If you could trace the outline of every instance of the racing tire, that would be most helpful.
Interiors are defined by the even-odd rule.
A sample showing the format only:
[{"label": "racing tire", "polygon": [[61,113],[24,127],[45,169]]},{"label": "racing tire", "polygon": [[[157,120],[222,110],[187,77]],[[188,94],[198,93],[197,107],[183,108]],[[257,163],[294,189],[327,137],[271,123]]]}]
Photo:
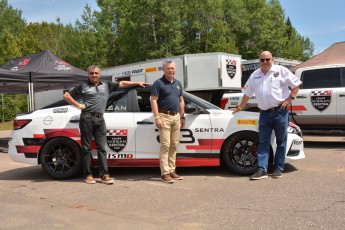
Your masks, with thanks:
[{"label": "racing tire", "polygon": [[63,137],[59,137],[51,140],[45,144],[41,151],[40,158],[41,165],[44,171],[50,176],[55,179],[59,179],[60,180],[73,178],[80,175],[82,170],[82,166],[81,149],[79,145],[71,139]]},{"label": "racing tire", "polygon": [[228,169],[238,174],[243,175],[250,175],[254,173],[257,169],[257,148],[259,141],[258,133],[249,131],[241,131],[229,137],[225,142],[222,148],[222,154],[223,160]]}]

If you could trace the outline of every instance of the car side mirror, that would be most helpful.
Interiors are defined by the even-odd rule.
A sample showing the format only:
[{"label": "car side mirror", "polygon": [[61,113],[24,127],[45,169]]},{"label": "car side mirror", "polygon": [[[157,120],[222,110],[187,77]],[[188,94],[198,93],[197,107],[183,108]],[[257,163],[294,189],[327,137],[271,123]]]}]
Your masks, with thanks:
[{"label": "car side mirror", "polygon": [[198,110],[197,109],[194,105],[188,104],[186,105],[185,105],[184,109],[185,113],[190,114],[194,113]]}]

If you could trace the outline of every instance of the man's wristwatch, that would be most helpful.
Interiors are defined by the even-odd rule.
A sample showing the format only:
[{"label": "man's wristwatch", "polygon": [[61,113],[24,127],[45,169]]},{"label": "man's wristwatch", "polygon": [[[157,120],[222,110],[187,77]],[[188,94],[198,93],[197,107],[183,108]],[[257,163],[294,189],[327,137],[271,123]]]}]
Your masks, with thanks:
[{"label": "man's wristwatch", "polygon": [[290,94],[288,98],[294,100],[296,98],[294,97],[291,95]]}]

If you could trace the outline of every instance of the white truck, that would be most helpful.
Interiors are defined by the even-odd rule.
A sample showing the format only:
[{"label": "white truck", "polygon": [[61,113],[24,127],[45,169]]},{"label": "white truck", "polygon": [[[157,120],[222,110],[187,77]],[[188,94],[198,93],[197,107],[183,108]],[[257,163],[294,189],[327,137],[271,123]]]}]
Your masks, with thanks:
[{"label": "white truck", "polygon": [[[319,134],[345,134],[345,64],[341,65],[326,65],[301,68],[296,70],[295,75],[301,79],[302,83],[301,87],[295,99],[289,107],[290,113],[290,120],[300,126],[304,133]],[[243,93],[224,93],[221,104],[223,109],[228,109],[235,108],[240,102],[243,96]],[[244,109],[247,111],[259,111],[257,105],[255,95],[248,102]]]},{"label": "white truck", "polygon": [[[176,56],[168,57],[176,62],[176,71],[175,78],[180,80],[185,90],[194,94],[216,105],[220,106],[220,101],[224,91],[235,91],[240,92],[241,88],[241,56],[239,55],[217,52],[215,53],[187,54]],[[151,84],[157,79],[163,76],[162,66],[163,58],[130,64],[102,69],[102,74],[113,76],[113,81],[129,80],[132,81],[143,81]]]}]

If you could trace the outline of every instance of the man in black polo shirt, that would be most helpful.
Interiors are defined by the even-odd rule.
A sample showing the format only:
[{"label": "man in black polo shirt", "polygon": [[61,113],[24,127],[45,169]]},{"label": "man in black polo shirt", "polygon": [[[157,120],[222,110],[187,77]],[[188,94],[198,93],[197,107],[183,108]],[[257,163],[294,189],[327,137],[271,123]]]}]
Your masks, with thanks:
[{"label": "man in black polo shirt", "polygon": [[164,75],[153,83],[151,94],[151,106],[154,114],[156,125],[159,130],[160,142],[160,168],[162,181],[166,183],[172,183],[176,180],[182,180],[183,178],[176,173],[176,152],[180,134],[180,129],[184,124],[184,106],[183,91],[181,82],[174,78],[176,71],[176,63],[171,59],[167,59],[163,61],[163,69]]},{"label": "man in black polo shirt", "polygon": [[[89,184],[95,184],[96,182],[93,177],[91,170],[91,147],[92,137],[94,137],[96,144],[99,166],[99,175],[100,173],[102,183],[109,184],[113,184],[113,180],[109,175],[105,148],[106,138],[106,127],[103,115],[110,92],[117,90],[120,87],[140,86],[145,87],[146,83],[142,82],[138,82],[122,81],[118,83],[112,82],[106,82],[100,81],[100,69],[97,65],[92,65],[87,68],[88,74],[88,81],[82,82],[70,91],[64,94],[64,99],[69,103],[81,109],[81,113],[79,126],[81,135],[82,152],[83,162],[83,170],[85,178],[85,182]],[[75,100],[78,98],[82,98],[82,104]]]}]

